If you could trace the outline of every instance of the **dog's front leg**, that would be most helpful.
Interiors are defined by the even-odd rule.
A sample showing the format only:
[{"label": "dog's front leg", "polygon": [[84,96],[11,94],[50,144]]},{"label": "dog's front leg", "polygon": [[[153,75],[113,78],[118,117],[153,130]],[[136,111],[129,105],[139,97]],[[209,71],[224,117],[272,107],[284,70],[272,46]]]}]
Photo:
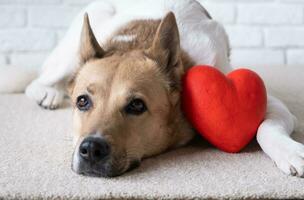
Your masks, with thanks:
[{"label": "dog's front leg", "polygon": [[25,92],[27,96],[36,101],[38,104],[47,109],[54,109],[60,106],[63,101],[64,97],[64,88],[65,80],[74,72],[78,65],[78,55],[79,37],[81,29],[82,23],[82,12],[76,18],[70,27],[68,31],[64,37],[58,45],[52,52],[45,61],[42,67],[42,70],[38,78],[35,80],[27,87]]},{"label": "dog's front leg", "polygon": [[63,44],[60,44],[51,54],[47,59],[44,64],[40,76],[35,80],[27,87],[25,92],[27,96],[34,100],[41,106],[47,109],[55,109],[60,106],[63,101],[64,97],[65,81],[73,72],[77,66],[77,52],[73,52],[69,47],[68,43],[63,41]]},{"label": "dog's front leg", "polygon": [[[79,45],[80,35],[84,13],[86,12],[90,14],[94,20],[93,21],[94,26],[98,31],[101,27],[105,27],[103,23],[109,21],[112,17],[113,13],[113,8],[110,2],[106,1],[97,1],[90,4],[79,13],[70,27],[68,31],[62,40],[57,47],[53,50],[51,54],[46,60],[43,65],[41,75],[35,80],[27,87],[26,92],[27,96],[36,101],[40,105],[45,108],[50,109],[54,109],[60,106],[63,101],[64,96],[65,82],[73,73],[77,69],[79,64],[78,51]],[[101,30],[99,32],[101,36],[103,32],[107,32],[107,27]]]},{"label": "dog's front leg", "polygon": [[296,118],[291,114],[286,106],[279,100],[272,96],[268,96],[267,113],[264,122],[260,126],[257,133],[257,140],[263,150],[276,164],[283,172],[290,175],[303,176],[304,174],[304,145],[294,140],[290,137],[291,133],[294,131],[296,124]]}]

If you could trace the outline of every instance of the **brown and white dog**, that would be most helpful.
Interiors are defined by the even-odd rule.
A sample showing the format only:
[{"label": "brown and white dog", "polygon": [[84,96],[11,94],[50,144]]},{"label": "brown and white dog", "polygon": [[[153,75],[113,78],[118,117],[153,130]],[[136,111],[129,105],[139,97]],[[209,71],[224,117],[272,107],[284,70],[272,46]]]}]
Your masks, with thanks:
[{"label": "brown and white dog", "polygon": [[[169,13],[163,20],[138,20],[130,22],[116,31],[102,49],[99,45],[90,27],[87,14],[85,18],[81,39],[80,57],[83,64],[69,84],[71,98],[75,107],[74,116],[74,132],[79,137],[74,155],[73,169],[78,173],[108,176],[114,176],[122,173],[140,162],[142,158],[155,155],[165,151],[170,148],[174,148],[185,144],[195,135],[183,116],[180,107],[181,77],[186,69],[194,65],[189,57],[180,47],[178,28],[173,13]],[[129,35],[135,33],[137,37],[129,42],[112,40],[118,35]]]},{"label": "brown and white dog", "polygon": [[[63,40],[46,61],[41,75],[27,87],[26,94],[44,108],[55,109],[61,104],[64,95],[63,88],[67,88],[74,109],[73,131],[75,142],[75,147],[72,164],[72,168],[75,172],[87,175],[111,177],[119,175],[139,164],[143,158],[159,154],[167,150],[187,144],[195,135],[194,131],[184,117],[180,107],[181,78],[184,72],[195,64],[206,64],[217,66],[221,71],[226,72],[230,71],[228,39],[222,26],[212,19],[206,10],[195,0],[176,1],[172,0],[156,0],[136,1],[131,12],[127,1],[121,0],[114,0],[110,2],[102,1],[92,4],[82,12],[73,24]],[[267,115],[264,121],[258,129],[257,139],[264,152],[275,161],[276,165],[285,173],[300,176],[304,176],[304,146],[289,137],[295,126],[295,118],[279,100],[268,95]],[[80,22],[84,12],[88,12],[92,20],[95,36],[89,22],[88,15],[85,15],[83,23]]]},{"label": "brown and white dog", "polygon": [[[80,61],[82,66],[71,80],[69,84],[70,95],[74,106],[74,132],[78,138],[72,166],[73,170],[80,174],[103,176],[115,176],[121,174],[139,164],[140,159],[159,154],[167,150],[187,144],[194,136],[193,130],[182,114],[180,106],[181,78],[184,72],[195,64],[182,48],[181,50],[178,27],[172,11],[161,20],[135,20],[119,28],[102,47],[98,43],[90,26],[88,16],[85,15],[80,44]],[[117,41],[116,38],[122,35],[137,35],[130,41]]]}]

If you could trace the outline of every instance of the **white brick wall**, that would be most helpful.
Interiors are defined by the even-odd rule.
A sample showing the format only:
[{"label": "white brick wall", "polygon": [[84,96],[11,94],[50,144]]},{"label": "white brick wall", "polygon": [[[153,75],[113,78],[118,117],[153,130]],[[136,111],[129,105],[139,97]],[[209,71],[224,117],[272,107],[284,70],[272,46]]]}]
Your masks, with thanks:
[{"label": "white brick wall", "polygon": [[[253,65],[257,64],[261,65],[280,64],[304,64],[304,0],[199,0],[209,11],[214,18],[223,23],[226,28],[231,41],[232,51],[231,59],[234,65]],[[42,62],[51,50],[56,45],[71,21],[78,11],[84,6],[90,2],[90,0],[0,0],[0,65],[8,64],[28,66],[29,67],[40,67]]]}]

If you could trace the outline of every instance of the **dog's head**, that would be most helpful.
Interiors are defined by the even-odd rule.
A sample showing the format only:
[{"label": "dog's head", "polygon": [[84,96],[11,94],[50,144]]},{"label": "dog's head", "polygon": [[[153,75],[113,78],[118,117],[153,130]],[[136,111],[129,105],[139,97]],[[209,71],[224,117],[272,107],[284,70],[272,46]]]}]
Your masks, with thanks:
[{"label": "dog's head", "polygon": [[192,137],[189,126],[184,120],[180,111],[181,77],[183,73],[183,64],[181,58],[179,35],[174,15],[170,12],[160,23],[150,48],[146,49],[129,51],[125,53],[108,53],[98,44],[90,26],[87,15],[85,16],[80,45],[80,56],[81,66],[69,85],[70,96],[73,104],[75,148],[72,165],[73,170],[80,174],[99,176],[114,176],[119,175],[139,164],[142,158],[158,154],[172,147],[188,142]]}]

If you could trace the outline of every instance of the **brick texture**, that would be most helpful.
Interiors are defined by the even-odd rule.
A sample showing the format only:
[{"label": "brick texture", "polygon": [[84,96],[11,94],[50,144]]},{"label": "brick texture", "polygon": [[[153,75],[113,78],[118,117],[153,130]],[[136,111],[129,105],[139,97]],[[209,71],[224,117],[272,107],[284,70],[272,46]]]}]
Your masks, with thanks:
[{"label": "brick texture", "polygon": [[6,56],[4,55],[0,55],[0,64],[1,66],[0,67],[6,65],[7,64],[6,60]]},{"label": "brick texture", "polygon": [[[270,64],[304,64],[304,0],[203,0],[199,0],[208,10],[215,20],[220,21],[225,27],[229,36],[232,49],[231,60],[234,65],[243,65],[245,66],[258,64],[266,66]],[[60,39],[79,10],[93,0],[0,0],[0,65],[10,64],[17,65],[24,65],[30,67],[39,67],[49,52],[53,49]]]}]

